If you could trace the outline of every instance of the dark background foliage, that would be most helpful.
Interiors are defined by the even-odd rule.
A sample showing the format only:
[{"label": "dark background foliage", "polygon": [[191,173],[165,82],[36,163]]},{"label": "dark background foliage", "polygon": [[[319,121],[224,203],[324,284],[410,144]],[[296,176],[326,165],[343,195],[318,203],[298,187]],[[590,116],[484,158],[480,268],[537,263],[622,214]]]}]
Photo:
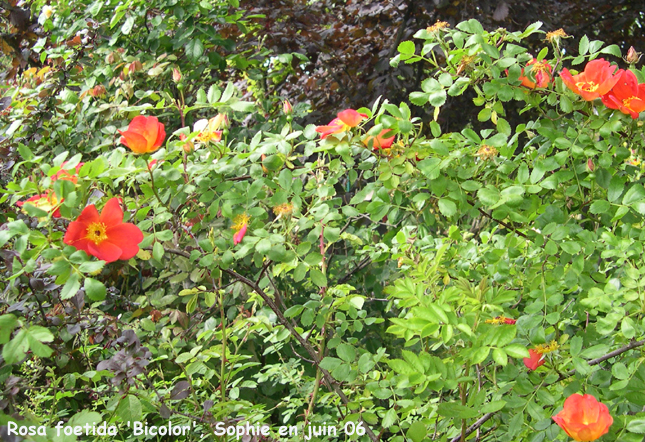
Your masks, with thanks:
[{"label": "dark background foliage", "polygon": [[[464,19],[475,18],[488,30],[504,27],[510,31],[523,30],[532,22],[543,21],[546,32],[562,28],[569,35],[587,34],[601,40],[618,44],[624,54],[631,45],[643,52],[643,2],[636,0],[550,0],[540,1],[518,0],[421,0],[341,1],[327,0],[312,2],[305,0],[276,1],[272,0],[246,0],[240,3],[251,14],[261,14],[266,17],[251,20],[257,25],[255,31],[237,37],[239,45],[250,47],[262,45],[279,54],[295,52],[306,55],[310,61],[304,63],[295,57],[292,62],[293,73],[276,82],[264,81],[267,94],[288,98],[295,102],[309,101],[314,111],[307,118],[306,123],[320,122],[346,107],[356,108],[370,105],[380,96],[388,97],[391,102],[407,102],[409,93],[419,89],[419,83],[425,77],[422,65],[391,67],[389,61],[396,53],[396,48],[401,41],[410,40],[415,31],[444,20],[453,26]],[[476,121],[476,113],[467,96],[450,103],[442,112],[441,124],[448,130],[454,130],[468,121]],[[577,54],[577,40],[568,39],[562,43],[568,53]],[[535,55],[545,43],[536,37],[533,41]]]}]

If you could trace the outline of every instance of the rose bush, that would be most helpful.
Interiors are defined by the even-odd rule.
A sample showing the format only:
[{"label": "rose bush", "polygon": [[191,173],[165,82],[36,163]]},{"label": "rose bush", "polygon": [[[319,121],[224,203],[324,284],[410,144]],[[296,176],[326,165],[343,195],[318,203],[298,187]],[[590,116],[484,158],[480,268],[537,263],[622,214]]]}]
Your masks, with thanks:
[{"label": "rose bush", "polygon": [[[578,56],[560,52],[558,31],[544,35],[538,22],[522,32],[485,31],[477,21],[434,25],[399,45],[392,64],[417,63],[426,78],[407,104],[382,99],[366,108],[341,110],[329,124],[299,126],[307,106],[274,100],[251,102],[236,87],[201,74],[222,55],[196,38],[182,47],[187,28],[182,20],[165,22],[157,11],[105,10],[100,2],[90,6],[93,24],[83,36],[122,24],[113,39],[74,38],[57,14],[42,14],[55,44],[39,47],[42,61],[53,66],[36,85],[26,74],[4,89],[12,104],[2,123],[10,148],[3,162],[1,250],[3,276],[0,333],[2,348],[0,422],[49,425],[47,440],[56,440],[53,425],[63,419],[68,425],[106,421],[119,427],[123,440],[147,440],[127,430],[132,421],[189,424],[195,429],[186,440],[216,440],[215,425],[268,424],[274,439],[299,441],[309,426],[339,425],[343,439],[376,441],[469,440],[641,440],[645,431],[645,369],[642,365],[645,188],[640,160],[645,142],[639,114],[644,71],[623,64],[618,47],[580,37]],[[469,91],[480,113],[459,132],[443,133],[439,120],[446,100]],[[199,28],[201,14],[235,21],[227,5],[212,9],[186,2],[176,7]],[[545,36],[544,48],[535,58],[527,53],[524,41]],[[519,108],[525,122],[512,128],[505,116]],[[297,425],[300,436],[277,435],[278,425]],[[415,118],[415,107],[432,107],[434,120]],[[232,56],[224,65],[237,67],[243,60]],[[99,82],[107,93],[92,94]]]}]

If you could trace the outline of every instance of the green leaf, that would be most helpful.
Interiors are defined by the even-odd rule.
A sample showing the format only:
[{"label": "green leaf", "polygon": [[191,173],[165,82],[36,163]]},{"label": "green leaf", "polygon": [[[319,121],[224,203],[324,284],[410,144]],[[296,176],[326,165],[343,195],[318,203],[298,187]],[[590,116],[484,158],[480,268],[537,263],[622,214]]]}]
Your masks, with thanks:
[{"label": "green leaf", "polygon": [[445,198],[441,198],[438,202],[439,209],[442,214],[447,217],[453,216],[457,211],[457,207],[455,203],[454,202],[450,200]]},{"label": "green leaf", "polygon": [[638,201],[645,199],[645,189],[642,184],[638,183],[634,183],[629,189],[626,193],[622,200],[622,204],[626,206]]},{"label": "green leaf", "polygon": [[585,35],[580,39],[579,46],[579,55],[584,55],[588,52],[589,46],[589,41],[588,37]]},{"label": "green leaf", "polygon": [[426,426],[420,421],[416,421],[411,424],[407,431],[406,436],[414,442],[421,442],[425,439],[428,434]]},{"label": "green leaf", "polygon": [[471,354],[471,363],[474,364],[478,364],[483,362],[488,356],[490,352],[490,347],[486,346],[482,346],[484,347],[479,347],[473,350]]},{"label": "green leaf", "polygon": [[204,49],[203,44],[200,39],[196,38],[190,40],[186,46],[185,52],[189,59],[195,61],[201,57],[204,53]]},{"label": "green leaf", "polygon": [[98,260],[100,261],[86,261],[81,263],[79,267],[79,270],[84,273],[97,274],[105,266],[106,262],[104,261]]},{"label": "green leaf", "polygon": [[142,418],[142,408],[140,400],[136,396],[132,395],[128,395],[121,400],[115,412],[124,422],[129,422],[140,421]]},{"label": "green leaf", "polygon": [[642,434],[645,434],[645,419],[634,419],[627,423],[626,430],[632,433]]},{"label": "green leaf", "polygon": [[504,347],[505,353],[510,356],[514,358],[526,358],[530,357],[528,350],[525,346],[518,344],[511,344]]},{"label": "green leaf", "polygon": [[93,301],[101,301],[105,299],[106,295],[106,289],[105,285],[101,282],[92,278],[85,278],[84,285],[85,291],[89,298]]},{"label": "green leaf", "polygon": [[121,32],[125,35],[126,35],[130,34],[135,22],[135,17],[131,15],[129,15],[126,19],[124,23],[121,28]]},{"label": "green leaf", "polygon": [[415,52],[415,46],[414,42],[410,41],[404,41],[399,44],[397,48],[398,52],[402,54],[403,55],[413,55]]},{"label": "green leaf", "polygon": [[14,364],[20,361],[25,357],[26,353],[29,349],[29,342],[26,329],[21,329],[11,341],[4,345],[2,352],[3,357],[6,364]]},{"label": "green leaf", "polygon": [[503,350],[499,348],[495,348],[492,353],[492,357],[494,361],[498,364],[502,366],[506,366],[508,361],[507,355]]},{"label": "green leaf", "polygon": [[439,415],[452,418],[457,417],[463,419],[468,419],[473,418],[479,416],[479,411],[461,404],[453,402],[443,402],[439,404],[437,411]]},{"label": "green leaf", "polygon": [[412,92],[409,96],[411,103],[417,106],[423,106],[428,103],[429,98],[429,94],[422,92]]},{"label": "green leaf", "polygon": [[336,349],[338,356],[343,360],[350,363],[354,361],[356,357],[356,352],[353,346],[344,343],[340,343]]},{"label": "green leaf", "polygon": [[495,187],[491,186],[487,186],[478,190],[477,193],[478,198],[484,206],[491,206],[495,204],[500,200],[500,196],[499,192]]},{"label": "green leaf", "polygon": [[162,262],[162,261],[164,254],[164,249],[161,243],[159,242],[155,242],[153,246],[153,251],[152,255],[154,259],[160,262]]},{"label": "green leaf", "polygon": [[327,279],[325,275],[319,270],[311,267],[310,272],[310,277],[312,282],[319,287],[327,287]]},{"label": "green leaf", "polygon": [[4,344],[8,342],[14,329],[19,325],[18,319],[12,314],[6,314],[1,316],[0,317],[0,345]]},{"label": "green leaf", "polygon": [[332,357],[325,357],[320,363],[320,367],[328,371],[332,371],[334,370],[342,364],[342,360]]},{"label": "green leaf", "polygon": [[394,408],[390,408],[386,413],[382,420],[381,424],[383,428],[388,428],[395,424],[398,420],[398,416]]},{"label": "green leaf", "polygon": [[76,295],[76,294],[80,288],[80,276],[76,273],[72,273],[65,284],[62,289],[60,295],[61,300],[68,299]]},{"label": "green leaf", "polygon": [[595,214],[604,213],[605,213],[610,209],[611,205],[608,201],[602,200],[597,200],[591,204],[590,209],[591,213]]}]

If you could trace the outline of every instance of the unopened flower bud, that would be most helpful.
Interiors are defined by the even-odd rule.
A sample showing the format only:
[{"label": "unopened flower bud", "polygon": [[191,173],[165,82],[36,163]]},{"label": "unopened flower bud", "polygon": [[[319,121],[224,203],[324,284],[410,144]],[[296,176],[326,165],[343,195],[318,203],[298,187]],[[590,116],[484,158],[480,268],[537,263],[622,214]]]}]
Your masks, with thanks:
[{"label": "unopened flower bud", "polygon": [[291,115],[293,112],[293,108],[289,100],[285,100],[283,103],[283,113],[286,115]]},{"label": "unopened flower bud", "polygon": [[212,129],[216,130],[220,130],[228,128],[230,124],[227,114],[218,114],[217,116],[212,119]]},{"label": "unopened flower bud", "polygon": [[638,63],[642,55],[642,53],[636,51],[634,47],[630,45],[630,47],[627,54],[624,58],[625,62],[632,65]]},{"label": "unopened flower bud", "polygon": [[181,81],[182,77],[182,75],[179,69],[178,68],[174,68],[173,70],[172,77],[174,82],[177,83]]},{"label": "unopened flower bud", "polygon": [[595,166],[593,161],[592,158],[589,158],[587,161],[586,167],[588,172],[592,172],[595,170]]},{"label": "unopened flower bud", "polygon": [[187,138],[185,134],[180,134],[179,137],[181,141],[185,141],[184,143],[182,144],[182,148],[187,154],[192,152],[194,149],[194,143],[190,140],[187,141],[186,142]]},{"label": "unopened flower bud", "polygon": [[116,58],[113,52],[111,52],[105,57],[105,61],[107,64],[111,64],[115,62],[116,60]]}]

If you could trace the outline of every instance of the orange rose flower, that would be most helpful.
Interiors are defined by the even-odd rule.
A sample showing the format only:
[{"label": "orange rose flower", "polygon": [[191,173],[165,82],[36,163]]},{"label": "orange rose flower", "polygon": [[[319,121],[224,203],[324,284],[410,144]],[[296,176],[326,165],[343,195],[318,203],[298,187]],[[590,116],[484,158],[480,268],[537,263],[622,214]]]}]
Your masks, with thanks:
[{"label": "orange rose flower", "polygon": [[316,127],[315,131],[321,133],[321,139],[325,139],[329,135],[348,131],[352,128],[358,126],[363,119],[367,118],[367,114],[360,113],[352,109],[347,109],[338,113],[336,118],[329,123],[329,125]]},{"label": "orange rose flower", "polygon": [[634,119],[639,118],[639,113],[645,110],[645,84],[638,84],[638,80],[633,72],[629,70],[625,70],[618,81],[609,93],[601,97],[603,103],[609,108],[619,110],[623,113],[630,115]]},{"label": "orange rose flower", "polygon": [[157,117],[151,116],[143,116],[139,115],[133,119],[125,132],[119,131],[123,137],[119,141],[135,153],[140,154],[154,152],[162,145],[166,135],[164,125],[158,121]]},{"label": "orange rose flower", "polygon": [[385,149],[390,148],[393,143],[395,136],[387,138],[383,138],[385,134],[391,131],[391,129],[384,129],[376,136],[368,136],[363,142],[366,147],[370,147],[370,142],[374,150]]},{"label": "orange rose flower", "polygon": [[135,256],[139,250],[138,244],[143,240],[143,234],[139,228],[133,224],[123,222],[123,211],[120,207],[120,198],[110,198],[100,215],[94,205],[87,206],[76,220],[70,223],[64,237],[64,243],[73,246],[79,250],[83,250],[87,253],[109,263],[120,259],[126,260]]},{"label": "orange rose flower", "polygon": [[557,415],[552,418],[567,434],[576,441],[586,442],[595,440],[606,434],[613,422],[613,418],[609,413],[607,406],[597,401],[595,397],[591,395],[572,394],[565,400],[563,408]]},{"label": "orange rose flower", "polygon": [[540,88],[546,88],[551,80],[552,78],[552,68],[548,62],[544,61],[539,61],[534,58],[529,62],[527,63],[527,67],[531,66],[530,72],[535,81],[533,81],[524,75],[524,67],[519,78],[522,85],[531,89]]},{"label": "orange rose flower", "polygon": [[55,218],[60,218],[61,216],[60,212],[58,208],[55,209],[53,208],[63,201],[62,198],[59,202],[53,192],[49,192],[44,194],[35,195],[31,197],[24,201],[18,201],[16,204],[17,206],[22,208],[26,204],[30,204],[40,209],[45,211],[50,212],[54,210],[52,215]]},{"label": "orange rose flower", "polygon": [[523,358],[523,361],[526,367],[530,370],[535,370],[546,362],[544,359],[543,354],[539,353],[533,349],[529,349],[530,358]]},{"label": "orange rose flower", "polygon": [[573,77],[565,67],[560,74],[562,80],[567,87],[587,101],[591,101],[608,93],[620,79],[623,71],[624,70],[620,69],[614,73],[616,66],[612,66],[609,62],[603,59],[596,59],[587,63],[583,72]]}]

